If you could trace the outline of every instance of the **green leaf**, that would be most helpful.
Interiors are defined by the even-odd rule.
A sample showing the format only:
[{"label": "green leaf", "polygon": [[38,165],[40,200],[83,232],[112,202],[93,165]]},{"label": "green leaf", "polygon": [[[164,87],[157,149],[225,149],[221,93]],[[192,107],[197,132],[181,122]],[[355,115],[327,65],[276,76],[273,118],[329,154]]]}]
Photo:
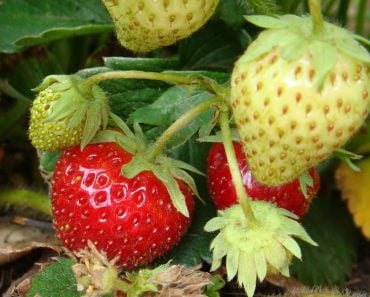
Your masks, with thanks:
[{"label": "green leaf", "polygon": [[[194,175],[194,178],[197,184],[200,196],[204,202],[196,200],[195,211],[193,216],[192,223],[189,230],[178,246],[173,249],[165,258],[163,261],[167,261],[172,259],[174,264],[178,263],[190,266],[198,265],[203,260],[211,263],[211,254],[209,249],[210,243],[215,234],[209,233],[203,230],[204,226],[208,220],[216,215],[216,212],[213,201],[209,198],[206,185],[206,180],[204,176]],[[188,162],[199,170],[205,172],[206,168],[206,160],[209,148],[209,144],[199,144],[193,138],[184,145],[172,151],[172,157]]]},{"label": "green leaf", "polygon": [[[152,104],[139,109],[130,115],[128,121],[132,123],[135,122],[151,125],[159,126],[161,131],[168,127],[171,123],[178,119],[181,115],[193,108],[197,105],[211,98],[212,94],[200,89],[193,89],[192,87],[178,86],[170,88],[165,92]],[[177,133],[171,139],[167,144],[168,149],[169,148],[178,146],[184,143],[202,127],[208,125],[213,119],[214,111],[213,109],[209,109],[190,122],[182,129]]]},{"label": "green leaf", "polygon": [[40,1],[36,0],[13,0],[11,1],[2,1],[0,4],[0,52],[11,53],[26,47],[72,36],[102,32],[109,32],[113,30],[113,25],[109,16],[99,0],[92,0],[88,1],[78,0],[67,0],[63,1],[51,0]]},{"label": "green leaf", "polygon": [[243,16],[248,13],[246,6],[240,1],[236,0],[223,0],[219,2],[219,4],[215,13],[215,17],[216,17],[224,21],[228,26],[233,27],[241,27],[245,22],[244,18]]},{"label": "green leaf", "polygon": [[307,231],[318,244],[318,247],[313,247],[303,242],[299,242],[302,252],[302,261],[294,260],[291,269],[292,274],[297,275],[300,281],[304,282],[305,284],[318,286],[327,284],[331,285],[344,283],[351,272],[355,258],[356,253],[357,233],[355,227],[344,203],[336,197],[324,197],[313,199],[310,210],[304,219],[303,224]]},{"label": "green leaf", "polygon": [[74,263],[73,261],[61,258],[59,260],[43,270],[32,279],[32,286],[30,290],[27,294],[27,297],[37,297],[35,296],[44,297],[78,297],[83,295],[77,291],[77,284],[75,279],[74,274],[71,268]]},{"label": "green leaf", "polygon": [[231,29],[221,22],[209,22],[205,27],[193,34],[191,38],[183,40],[179,44],[179,58],[182,65],[185,69],[200,69],[223,70],[231,70],[236,60],[242,53],[246,45],[242,44],[241,37],[241,31]]}]

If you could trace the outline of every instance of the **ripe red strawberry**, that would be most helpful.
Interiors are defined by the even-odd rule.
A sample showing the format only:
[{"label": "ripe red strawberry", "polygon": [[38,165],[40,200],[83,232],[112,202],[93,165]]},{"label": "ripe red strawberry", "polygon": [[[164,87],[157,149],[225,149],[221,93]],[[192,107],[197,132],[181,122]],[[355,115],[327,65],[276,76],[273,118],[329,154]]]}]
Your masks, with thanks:
[{"label": "ripe red strawberry", "polygon": [[[308,197],[306,198],[300,189],[300,185],[298,179],[280,186],[271,186],[263,185],[254,178],[249,167],[241,143],[233,142],[237,160],[243,179],[244,184],[247,192],[250,197],[255,200],[261,200],[275,203],[278,207],[286,209],[295,214],[301,218],[305,215],[308,210],[311,199],[316,195],[320,184],[318,172],[313,167],[309,172],[313,180],[313,187],[307,186],[307,191]],[[237,202],[236,192],[232,182],[231,175],[228,165],[224,148],[222,143],[214,143],[210,150],[208,157],[208,185],[209,191],[216,205],[217,209],[224,209],[229,207]]]},{"label": "ripe red strawberry", "polygon": [[164,184],[149,171],[143,171],[131,179],[124,177],[121,173],[122,166],[132,160],[133,156],[115,143],[108,142],[87,145],[82,152],[78,146],[65,150],[58,161],[55,169],[51,189],[54,224],[59,238],[68,249],[75,251],[86,248],[88,240],[92,241],[98,250],[105,251],[109,259],[119,256],[118,264],[126,269],[130,269],[147,264],[165,253],[178,243],[187,230],[189,226],[194,206],[193,194],[190,188],[182,181],[178,181],[180,189],[185,197],[190,216],[187,218],[176,210],[171,201],[170,196]]}]

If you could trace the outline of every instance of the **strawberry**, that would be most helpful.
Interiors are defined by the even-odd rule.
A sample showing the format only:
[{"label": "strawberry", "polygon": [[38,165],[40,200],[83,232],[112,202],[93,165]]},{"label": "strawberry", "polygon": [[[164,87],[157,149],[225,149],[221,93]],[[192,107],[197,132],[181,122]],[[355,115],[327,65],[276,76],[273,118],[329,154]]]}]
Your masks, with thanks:
[{"label": "strawberry", "polygon": [[355,132],[361,127],[369,112],[369,93],[370,89],[369,70],[370,57],[366,50],[355,41],[353,35],[346,30],[325,22],[316,27],[311,17],[301,17],[286,15],[279,18],[251,16],[246,19],[259,26],[267,28],[249,47],[236,63],[232,73],[231,92],[231,105],[238,132],[253,175],[256,179],[265,184],[274,186],[292,181],[308,170],[326,159],[337,149],[344,145]]},{"label": "strawberry", "polygon": [[[301,218],[305,215],[309,208],[311,200],[316,194],[320,185],[320,178],[318,173],[313,167],[309,172],[313,182],[313,186],[307,186],[307,198],[301,191],[299,182],[297,179],[286,184],[278,186],[270,187],[262,184],[253,178],[249,167],[241,144],[235,141],[233,144],[237,160],[243,180],[245,188],[249,196],[255,200],[261,200],[275,203],[278,207],[286,209],[295,214]],[[236,192],[232,182],[231,175],[227,161],[225,151],[222,143],[214,143],[211,148],[208,155],[208,166],[207,179],[209,192],[216,205],[217,209],[222,210],[227,208],[238,202]]]},{"label": "strawberry", "polygon": [[114,22],[118,39],[124,47],[135,52],[148,52],[155,49],[173,44],[179,40],[189,36],[203,26],[213,14],[218,4],[219,0],[189,0],[185,1],[181,0],[144,0],[140,1],[132,0],[102,0],[108,10]]},{"label": "strawberry", "polygon": [[187,208],[189,212],[188,218],[174,208],[167,186],[150,171],[142,171],[132,178],[127,178],[121,174],[121,167],[133,160],[133,155],[116,143],[110,142],[89,144],[81,151],[80,147],[76,146],[65,150],[58,161],[54,173],[51,190],[53,215],[55,228],[58,236],[64,245],[72,251],[78,251],[86,248],[89,240],[100,250],[107,254],[108,260],[119,256],[118,264],[126,269],[132,269],[138,266],[144,265],[163,255],[179,242],[189,227],[194,207],[193,192],[182,180],[177,180],[180,189],[185,198]]},{"label": "strawberry", "polygon": [[42,151],[58,151],[71,146],[79,144],[83,147],[92,139],[99,127],[106,128],[108,120],[108,100],[102,89],[96,85],[90,88],[87,87],[85,79],[77,76],[59,75],[53,75],[45,78],[41,85],[33,90],[39,92],[37,97],[33,102],[30,113],[29,137],[34,147]]}]

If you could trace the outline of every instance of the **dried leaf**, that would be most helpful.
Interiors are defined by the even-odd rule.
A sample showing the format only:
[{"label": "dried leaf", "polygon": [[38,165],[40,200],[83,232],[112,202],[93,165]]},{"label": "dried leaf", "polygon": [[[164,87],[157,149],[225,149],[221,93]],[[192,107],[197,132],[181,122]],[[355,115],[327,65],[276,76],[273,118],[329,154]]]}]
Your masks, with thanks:
[{"label": "dried leaf", "polygon": [[0,227],[0,265],[6,264],[16,260],[30,253],[36,249],[49,249],[54,251],[59,254],[61,250],[57,243],[54,233],[47,231],[42,231],[38,228],[26,226],[21,226],[9,223],[2,223]]},{"label": "dried leaf", "polygon": [[26,296],[27,293],[30,289],[32,285],[32,278],[41,271],[51,264],[56,255],[55,250],[44,250],[38,261],[31,266],[31,268],[20,277],[12,282],[7,291],[3,296],[22,297]]},{"label": "dried leaf", "polygon": [[361,171],[357,173],[345,164],[341,164],[337,170],[335,175],[338,186],[342,193],[342,197],[346,200],[349,210],[353,216],[355,224],[360,227],[365,237],[370,239],[370,197],[369,193],[370,187],[370,158],[367,158],[357,163]]}]

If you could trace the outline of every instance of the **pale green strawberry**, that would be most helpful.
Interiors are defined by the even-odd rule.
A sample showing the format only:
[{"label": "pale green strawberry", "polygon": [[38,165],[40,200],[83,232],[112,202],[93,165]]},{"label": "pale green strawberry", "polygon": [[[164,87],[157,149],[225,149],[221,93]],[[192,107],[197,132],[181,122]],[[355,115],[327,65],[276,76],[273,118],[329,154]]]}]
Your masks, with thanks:
[{"label": "pale green strawberry", "polygon": [[203,26],[213,14],[218,4],[219,0],[143,0],[139,1],[135,0],[102,0],[114,21],[115,26],[118,39],[124,47],[135,52],[148,52],[155,49],[173,44],[179,40],[189,36]]},{"label": "pale green strawberry", "polygon": [[108,99],[101,88],[95,85],[91,87],[86,85],[86,80],[78,76],[58,75],[53,75],[45,78],[41,85],[34,90],[39,92],[37,97],[33,102],[30,112],[29,137],[33,146],[40,151],[58,151],[79,144],[83,147],[92,139],[99,128],[104,128],[107,126],[109,109],[108,104]]},{"label": "pale green strawberry", "polygon": [[344,145],[353,134],[361,127],[369,112],[369,93],[370,89],[369,68],[370,56],[355,40],[350,32],[325,22],[320,33],[313,32],[311,17],[300,17],[288,15],[279,18],[250,16],[248,20],[259,26],[270,28],[259,35],[237,62],[232,74],[231,97],[231,106],[241,141],[253,175],[261,182],[270,185],[276,185],[286,183],[298,177],[310,168],[325,160],[337,149]]}]

